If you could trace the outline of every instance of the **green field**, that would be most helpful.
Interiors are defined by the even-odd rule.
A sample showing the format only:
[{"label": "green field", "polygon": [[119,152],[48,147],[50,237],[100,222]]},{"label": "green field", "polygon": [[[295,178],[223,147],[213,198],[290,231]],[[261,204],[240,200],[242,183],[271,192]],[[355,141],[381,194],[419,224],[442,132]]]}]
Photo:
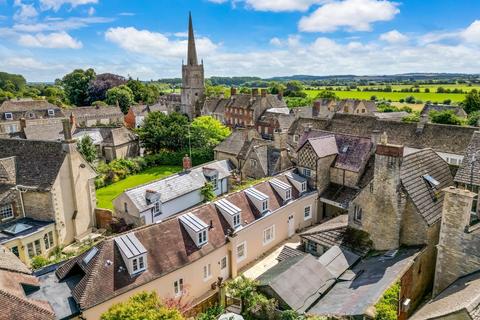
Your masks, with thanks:
[{"label": "green field", "polygon": [[112,184],[106,187],[96,190],[97,204],[99,208],[113,209],[112,201],[125,190],[145,183],[171,175],[181,170],[181,166],[158,166],[149,168],[138,174],[129,176],[125,179]]},{"label": "green field", "polygon": [[[404,99],[410,96],[414,96],[416,100],[421,100],[424,102],[428,101],[441,103],[442,102],[449,99],[453,102],[456,103],[463,101],[465,98],[465,94],[439,93],[426,93],[422,92],[418,93],[408,92],[374,92],[370,91],[366,92],[362,91],[332,91],[341,99],[365,99],[369,100],[372,96],[376,96],[378,99],[382,99],[394,101],[399,101],[400,99]],[[322,90],[304,90],[310,98],[314,98]]]},{"label": "green field", "polygon": [[[393,91],[400,91],[401,89],[410,88],[416,88],[420,89],[420,92],[424,92],[427,87],[431,93],[436,93],[437,88],[442,87],[445,89],[449,89],[451,90],[456,89],[460,89],[465,92],[469,92],[473,89],[480,90],[480,84],[472,84],[471,86],[464,84],[422,84],[415,87],[415,84],[407,84],[403,85],[390,85]],[[332,85],[334,86],[325,86],[315,87],[315,89],[321,89],[332,88],[335,90],[340,87],[343,91],[347,86],[338,86]],[[362,90],[366,88],[385,88],[387,85],[372,85],[368,86],[356,86]]]}]

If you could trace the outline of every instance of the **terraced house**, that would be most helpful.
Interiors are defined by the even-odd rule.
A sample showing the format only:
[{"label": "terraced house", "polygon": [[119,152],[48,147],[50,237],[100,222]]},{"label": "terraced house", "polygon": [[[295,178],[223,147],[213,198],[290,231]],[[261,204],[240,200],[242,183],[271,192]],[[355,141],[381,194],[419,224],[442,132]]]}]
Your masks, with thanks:
[{"label": "terraced house", "polygon": [[53,307],[61,311],[72,297],[76,310],[71,310],[72,314],[78,314],[87,319],[96,319],[114,303],[124,301],[137,292],[154,290],[163,298],[172,298],[195,304],[210,296],[216,292],[215,284],[219,277],[226,279],[236,276],[247,265],[301,229],[314,224],[317,220],[316,201],[316,192],[308,187],[305,179],[293,172],[287,172],[269,180],[194,208],[164,221],[136,229],[128,233],[107,239],[89,251],[67,262],[56,270],[42,276],[40,282],[46,285],[43,300],[49,300],[58,292],[57,288],[67,283],[71,283],[71,291],[62,296],[63,305],[56,303]]}]

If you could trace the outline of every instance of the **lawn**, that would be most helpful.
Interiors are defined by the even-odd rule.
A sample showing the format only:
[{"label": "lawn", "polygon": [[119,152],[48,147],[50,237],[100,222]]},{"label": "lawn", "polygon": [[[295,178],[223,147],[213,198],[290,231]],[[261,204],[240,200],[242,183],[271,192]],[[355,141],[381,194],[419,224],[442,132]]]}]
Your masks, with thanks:
[{"label": "lawn", "polygon": [[145,183],[171,175],[181,170],[181,166],[158,166],[149,168],[138,174],[129,176],[125,179],[112,184],[106,187],[96,190],[97,203],[97,207],[109,209],[113,209],[112,201],[125,190]]},{"label": "lawn", "polygon": [[[399,101],[400,99],[404,99],[409,96],[413,96],[417,100],[437,102],[441,103],[445,100],[450,99],[452,102],[457,103],[463,101],[465,98],[465,94],[439,93],[426,93],[422,92],[418,93],[408,92],[375,92],[371,91],[367,92],[361,91],[332,91],[341,99],[345,99],[349,98],[354,99],[364,99],[369,100],[372,96],[376,96],[378,99],[382,99],[394,101]],[[314,98],[321,90],[305,90],[305,91],[309,97]]]}]

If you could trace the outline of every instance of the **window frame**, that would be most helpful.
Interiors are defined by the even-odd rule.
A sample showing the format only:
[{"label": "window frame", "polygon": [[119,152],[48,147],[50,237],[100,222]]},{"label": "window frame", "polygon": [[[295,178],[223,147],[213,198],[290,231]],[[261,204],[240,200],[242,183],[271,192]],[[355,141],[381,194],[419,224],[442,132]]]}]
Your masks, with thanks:
[{"label": "window frame", "polygon": [[[243,242],[237,245],[236,248],[236,252],[237,262],[240,262],[246,259],[247,257],[247,245],[246,241],[243,241]],[[239,247],[243,247],[243,255],[241,256],[239,256]]]},{"label": "window frame", "polygon": [[[14,218],[15,216],[13,208],[13,206],[10,202],[10,204],[7,204],[0,206],[0,221],[9,220]],[[8,211],[9,212],[11,213],[8,216],[4,214]]]},{"label": "window frame", "polygon": [[52,116],[51,117],[55,116],[55,110],[53,109],[48,109],[47,112],[48,116]]},{"label": "window frame", "polygon": [[[240,226],[241,222],[240,224],[240,214],[235,214],[233,217],[233,225],[235,228],[239,226]],[[237,220],[239,221],[236,221]]]},{"label": "window frame", "polygon": [[198,232],[198,243],[200,246],[205,244],[209,241],[208,240],[207,230],[206,229],[204,230],[200,230],[202,231]]},{"label": "window frame", "polygon": [[303,170],[302,171],[304,176],[310,178],[311,176],[311,169],[307,168],[303,168]]},{"label": "window frame", "polygon": [[174,281],[174,296],[178,298],[179,297],[183,295],[183,288],[184,284],[183,283],[183,278],[180,278]]},{"label": "window frame", "polygon": [[212,278],[212,275],[211,264],[209,263],[203,266],[203,280],[206,281],[207,281]]},{"label": "window frame", "polygon": [[354,209],[353,220],[357,223],[361,223],[363,215],[363,208],[355,204],[354,205]]},{"label": "window frame", "polygon": [[[306,206],[305,205],[303,212],[304,221],[306,221],[312,219],[312,206],[310,205]],[[308,215],[306,215],[307,211],[308,208]]]},{"label": "window frame", "polygon": [[13,120],[13,113],[11,112],[5,112],[4,114],[5,120]]},{"label": "window frame", "polygon": [[[269,244],[273,241],[275,240],[275,225],[271,225],[263,230],[263,236],[262,243],[264,246]],[[268,239],[267,239],[266,235],[269,235]]]}]

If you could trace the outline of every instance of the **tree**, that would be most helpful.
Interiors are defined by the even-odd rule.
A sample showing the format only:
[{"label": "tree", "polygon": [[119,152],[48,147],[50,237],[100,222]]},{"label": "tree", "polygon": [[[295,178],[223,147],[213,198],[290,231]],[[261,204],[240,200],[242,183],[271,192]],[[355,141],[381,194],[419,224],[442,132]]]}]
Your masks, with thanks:
[{"label": "tree", "polygon": [[405,102],[407,103],[411,103],[411,104],[415,103],[415,97],[411,96],[409,96],[405,98]]},{"label": "tree", "polygon": [[151,112],[146,117],[142,126],[138,130],[139,139],[143,147],[150,153],[157,153],[162,150],[178,151],[185,150],[188,146],[188,127],[189,123],[187,117],[178,113],[174,113],[167,115],[161,112]]},{"label": "tree", "polygon": [[100,101],[105,100],[106,96],[106,92],[110,89],[121,85],[126,83],[126,79],[121,76],[109,73],[106,73],[97,75],[95,79],[93,79],[89,82],[88,89],[88,99],[90,104],[95,101]]},{"label": "tree", "polygon": [[77,148],[78,150],[82,155],[88,163],[92,164],[97,158],[97,150],[95,146],[91,137],[87,135],[86,135],[80,139],[77,143]]},{"label": "tree", "polygon": [[321,90],[317,95],[315,99],[325,99],[338,100],[338,98],[334,92],[333,91]]},{"label": "tree", "polygon": [[242,310],[242,314],[249,306],[249,302],[253,297],[256,292],[256,289],[258,285],[257,281],[248,278],[242,275],[227,283],[227,290],[231,296],[235,297],[241,300]]},{"label": "tree", "polygon": [[26,85],[26,80],[22,75],[6,73],[7,72],[0,72],[0,89],[13,93],[17,92],[23,89]]},{"label": "tree", "polygon": [[209,202],[215,199],[216,195],[215,193],[213,184],[209,182],[208,182],[204,184],[204,186],[200,189],[202,197],[203,195],[204,201],[205,202]]},{"label": "tree", "polygon": [[221,142],[227,137],[231,134],[231,130],[216,119],[210,116],[202,116],[194,119],[191,125],[191,141],[193,146],[198,147],[210,146],[213,147],[217,145]]},{"label": "tree", "polygon": [[224,95],[227,90],[226,89],[224,86],[214,86],[207,84],[206,83],[205,90],[205,96],[208,97],[219,97],[222,95]]},{"label": "tree", "polygon": [[91,80],[95,79],[95,71],[92,69],[82,70],[84,69],[77,69],[72,72],[64,76],[62,80],[62,84],[64,88],[66,96],[70,103],[79,106],[88,105],[89,101],[88,91],[88,87]]},{"label": "tree", "polygon": [[480,111],[480,96],[479,92],[475,89],[473,89],[466,95],[465,99],[462,103],[463,108],[464,108],[466,113],[469,114],[476,111]]},{"label": "tree", "polygon": [[109,308],[110,309],[101,316],[101,320],[117,320],[119,319],[130,320],[184,320],[184,318],[178,310],[166,307],[160,300],[158,296],[155,292],[142,292],[131,297],[125,302],[116,304]]},{"label": "tree", "polygon": [[106,102],[111,105],[118,104],[121,110],[124,114],[128,113],[129,108],[134,102],[132,90],[126,85],[122,85],[109,89],[106,93]]},{"label": "tree", "polygon": [[430,120],[431,118],[432,123],[444,124],[453,125],[462,125],[463,123],[462,119],[461,119],[457,116],[453,110],[447,110],[443,111],[431,111],[429,114]]},{"label": "tree", "polygon": [[476,111],[469,114],[468,117],[467,121],[468,125],[473,126],[480,126],[480,111]]}]

